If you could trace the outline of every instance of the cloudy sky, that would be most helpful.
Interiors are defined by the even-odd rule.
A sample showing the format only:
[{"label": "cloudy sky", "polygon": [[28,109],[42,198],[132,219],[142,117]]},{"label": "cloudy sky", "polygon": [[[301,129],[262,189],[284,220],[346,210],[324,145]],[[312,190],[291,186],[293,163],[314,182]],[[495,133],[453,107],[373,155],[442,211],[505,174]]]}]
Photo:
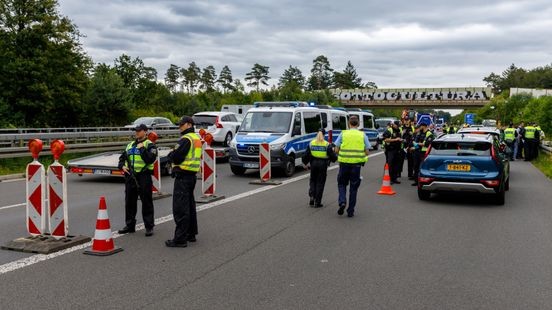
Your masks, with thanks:
[{"label": "cloudy sky", "polygon": [[269,66],[273,84],[288,65],[298,66],[307,76],[316,55],[326,55],[334,69],[342,70],[348,60],[352,61],[363,80],[376,82],[379,87],[439,87],[484,86],[482,78],[492,72],[500,73],[512,62],[527,69],[552,63],[552,0],[517,1],[475,0],[453,1],[434,0],[424,1],[380,1],[320,0],[316,1],[262,0],[155,1],[129,0],[60,0],[60,12],[72,19],[86,37],[82,39],[85,49],[95,62],[113,63],[113,59],[124,53],[142,58],[147,65],[155,67],[161,80],[170,64],[186,66],[193,60],[201,67],[214,65],[218,73],[223,65],[229,65],[235,78],[242,78],[256,62]]}]

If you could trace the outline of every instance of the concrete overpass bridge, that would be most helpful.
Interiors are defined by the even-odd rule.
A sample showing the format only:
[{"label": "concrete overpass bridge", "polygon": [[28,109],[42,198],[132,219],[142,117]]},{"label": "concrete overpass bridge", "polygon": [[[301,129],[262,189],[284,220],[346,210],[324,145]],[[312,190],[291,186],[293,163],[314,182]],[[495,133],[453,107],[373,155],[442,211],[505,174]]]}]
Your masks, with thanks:
[{"label": "concrete overpass bridge", "polygon": [[372,108],[410,108],[415,107],[424,108],[457,109],[473,108],[481,107],[489,103],[492,96],[491,88],[477,87],[462,87],[460,88],[426,88],[404,89],[331,89],[330,92],[347,107]]}]

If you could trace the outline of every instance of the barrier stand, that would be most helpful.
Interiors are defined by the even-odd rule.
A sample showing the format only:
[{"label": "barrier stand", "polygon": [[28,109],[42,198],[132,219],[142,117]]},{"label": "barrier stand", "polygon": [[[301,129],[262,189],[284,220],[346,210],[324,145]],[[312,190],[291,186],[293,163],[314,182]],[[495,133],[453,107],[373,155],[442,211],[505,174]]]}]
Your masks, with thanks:
[{"label": "barrier stand", "polygon": [[[164,198],[169,197],[173,194],[162,192],[161,187],[161,173],[160,156],[158,151],[154,166],[152,178],[152,194],[153,200]],[[154,143],[158,140],[158,135],[153,131],[148,134],[148,140]]]},{"label": "barrier stand", "polygon": [[225,198],[225,196],[219,196],[215,195],[216,187],[216,155],[214,150],[209,146],[208,142],[203,150],[202,155],[202,162],[201,166],[202,176],[202,191],[203,195],[194,200],[198,203],[207,203],[219,200]]},{"label": "barrier stand", "polygon": [[267,143],[261,143],[259,146],[259,160],[260,180],[252,181],[251,180],[250,184],[261,185],[279,185],[283,182],[277,181],[271,181],[271,168],[270,145]]},{"label": "barrier stand", "polygon": [[[28,201],[28,207],[27,224],[29,232],[32,236],[15,239],[0,248],[10,250],[31,253],[47,254],[55,252],[90,241],[91,237],[81,236],[72,236],[68,235],[66,175],[65,167],[58,163],[59,156],[64,152],[64,143],[60,140],[55,140],[50,144],[50,148],[55,160],[53,164],[48,168],[48,173],[49,205],[48,212],[46,212],[44,195],[45,185],[44,169],[42,165],[37,165],[38,154],[42,148],[42,144],[40,140],[29,140],[29,147],[34,159],[28,169],[29,174],[27,181]],[[52,233],[47,235],[45,225],[46,213],[48,213],[49,219],[49,228]],[[38,220],[41,227],[35,227]],[[40,166],[42,166],[42,172],[40,172]],[[41,208],[40,213],[37,208]]]}]

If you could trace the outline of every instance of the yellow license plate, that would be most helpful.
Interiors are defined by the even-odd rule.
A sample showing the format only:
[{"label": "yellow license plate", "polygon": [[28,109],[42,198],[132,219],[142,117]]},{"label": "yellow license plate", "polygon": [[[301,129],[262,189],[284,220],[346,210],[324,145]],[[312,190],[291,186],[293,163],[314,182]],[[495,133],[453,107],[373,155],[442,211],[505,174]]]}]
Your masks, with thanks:
[{"label": "yellow license plate", "polygon": [[459,164],[448,164],[447,166],[447,170],[450,171],[458,171],[469,172],[471,169],[471,165]]}]

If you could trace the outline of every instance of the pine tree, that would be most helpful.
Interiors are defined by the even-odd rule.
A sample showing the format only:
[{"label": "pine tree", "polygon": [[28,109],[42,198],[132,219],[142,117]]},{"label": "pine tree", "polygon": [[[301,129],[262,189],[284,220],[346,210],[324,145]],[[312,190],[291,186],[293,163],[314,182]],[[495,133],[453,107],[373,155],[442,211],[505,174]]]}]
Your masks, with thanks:
[{"label": "pine tree", "polygon": [[251,71],[246,74],[245,80],[248,81],[247,85],[251,87],[255,87],[257,92],[258,92],[261,84],[266,86],[268,85],[267,81],[271,78],[268,76],[269,72],[269,68],[268,66],[264,66],[257,63],[256,63],[251,70]]}]

